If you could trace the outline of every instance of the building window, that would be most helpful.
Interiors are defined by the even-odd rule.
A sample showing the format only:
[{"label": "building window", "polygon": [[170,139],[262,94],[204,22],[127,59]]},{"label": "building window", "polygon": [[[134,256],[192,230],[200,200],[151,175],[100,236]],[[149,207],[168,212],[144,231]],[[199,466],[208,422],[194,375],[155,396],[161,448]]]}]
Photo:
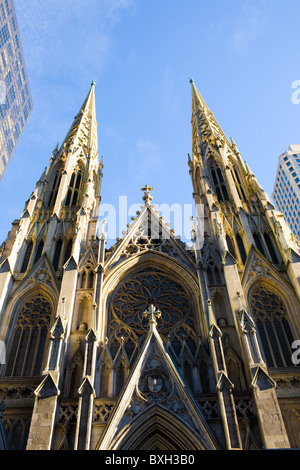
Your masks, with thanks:
[{"label": "building window", "polygon": [[73,243],[72,240],[69,240],[66,246],[65,251],[63,265],[66,263],[71,256]]},{"label": "building window", "polygon": [[250,303],[251,307],[257,327],[263,350],[268,367],[278,367],[293,366],[291,359],[292,352],[291,345],[293,342],[293,336],[289,325],[287,313],[283,303],[279,296],[270,290],[262,286],[258,286],[253,292]]},{"label": "building window", "polygon": [[265,233],[264,235],[264,239],[268,249],[270,256],[271,259],[274,264],[278,264],[279,263],[277,254],[276,253],[273,241],[271,237],[268,233]]},{"label": "building window", "polygon": [[34,264],[39,260],[42,254],[44,246],[44,242],[42,239],[38,244],[36,250],[35,258],[34,260]]},{"label": "building window", "polygon": [[226,235],[226,239],[228,250],[232,256],[234,256],[235,260],[237,258],[233,243],[232,238],[228,235]]},{"label": "building window", "polygon": [[245,201],[247,200],[243,186],[241,182],[241,179],[238,171],[236,167],[233,167],[232,174],[237,190],[240,197],[240,199]]},{"label": "building window", "polygon": [[265,250],[264,252],[262,241],[260,235],[256,233],[255,234],[254,232],[253,237],[255,244],[256,248],[265,256]]},{"label": "building window", "polygon": [[238,233],[236,236],[236,240],[240,255],[242,262],[245,264],[247,257],[243,241],[240,235]]},{"label": "building window", "polygon": [[85,289],[92,289],[94,284],[94,272],[92,267],[90,266],[86,266],[81,273],[80,278],[79,285],[80,283],[80,288]]},{"label": "building window", "polygon": [[33,242],[30,240],[27,245],[23,261],[21,268],[20,273],[25,273],[29,265],[30,260],[32,252],[33,246]]},{"label": "building window", "polygon": [[70,181],[65,204],[67,206],[75,207],[77,203],[82,177],[82,173],[79,169],[77,172],[73,172]]},{"label": "building window", "polygon": [[5,24],[3,28],[0,31],[0,47],[4,47],[3,46],[8,40],[10,36],[7,23]]},{"label": "building window", "polygon": [[221,169],[218,167],[211,167],[211,174],[217,197],[220,203],[221,202],[229,201],[229,198],[226,186]]},{"label": "building window", "polygon": [[41,294],[24,304],[19,313],[16,324],[14,338],[7,366],[6,376],[36,376],[40,375],[45,348],[46,340],[51,319],[51,309],[50,304]]},{"label": "building window", "polygon": [[53,181],[51,189],[48,203],[48,207],[52,207],[55,205],[57,194],[61,179],[61,174],[60,170],[57,170]]},{"label": "building window", "polygon": [[55,271],[57,271],[59,266],[59,262],[61,253],[62,245],[62,240],[58,240],[56,244],[55,249],[53,260],[53,267]]}]

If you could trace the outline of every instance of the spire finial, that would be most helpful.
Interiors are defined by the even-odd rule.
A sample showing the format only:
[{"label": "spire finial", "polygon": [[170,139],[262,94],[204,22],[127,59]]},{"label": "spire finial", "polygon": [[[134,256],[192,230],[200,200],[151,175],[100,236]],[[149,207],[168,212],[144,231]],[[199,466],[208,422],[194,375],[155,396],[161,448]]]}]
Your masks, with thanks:
[{"label": "spire finial", "polygon": [[96,81],[93,80],[91,84],[91,86],[95,86],[96,85]]},{"label": "spire finial", "polygon": [[192,85],[194,82],[193,78],[189,78],[189,81]]},{"label": "spire finial", "polygon": [[143,188],[140,189],[143,191],[144,191],[144,195],[143,199],[146,205],[150,205],[151,201],[154,198],[150,195],[150,191],[151,191],[154,189],[148,185],[147,185]]}]

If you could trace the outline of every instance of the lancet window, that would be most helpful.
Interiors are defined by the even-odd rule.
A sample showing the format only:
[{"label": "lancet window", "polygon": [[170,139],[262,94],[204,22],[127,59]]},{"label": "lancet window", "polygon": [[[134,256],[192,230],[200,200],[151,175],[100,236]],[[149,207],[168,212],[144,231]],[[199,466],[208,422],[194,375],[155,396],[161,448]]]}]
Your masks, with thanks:
[{"label": "lancet window", "polygon": [[34,261],[35,264],[38,261],[42,254],[44,247],[44,242],[45,241],[41,240],[37,243],[35,254]]},{"label": "lancet window", "polygon": [[272,235],[266,232],[263,232],[262,234],[255,232],[254,234],[253,232],[253,237],[255,245],[260,252],[273,263],[275,264],[279,264],[279,260]]},{"label": "lancet window", "polygon": [[26,302],[21,308],[17,318],[11,352],[8,361],[6,373],[7,376],[35,376],[40,375],[44,354],[46,341],[51,319],[51,307],[49,302],[43,295],[38,295],[31,300]]},{"label": "lancet window", "polygon": [[67,262],[70,257],[72,252],[72,248],[73,244],[72,239],[69,240],[64,242],[60,239],[58,239],[56,243],[53,258],[53,267],[55,271],[62,269],[62,266]]},{"label": "lancet window", "polygon": [[291,346],[294,340],[289,323],[287,311],[281,298],[271,290],[263,286],[257,286],[253,292],[250,301],[252,311],[257,327],[266,361],[269,367],[281,367],[293,365],[291,358],[292,354]]},{"label": "lancet window", "polygon": [[247,256],[245,249],[244,244],[242,237],[238,234],[236,236],[236,240],[239,251],[240,257],[243,264],[245,264]]},{"label": "lancet window", "polygon": [[23,260],[20,271],[21,273],[25,273],[29,266],[30,261],[32,253],[33,247],[33,241],[31,240],[30,239],[27,243]]},{"label": "lancet window", "polygon": [[231,172],[237,190],[241,200],[246,201],[247,201],[247,198],[245,192],[238,169],[233,165]]},{"label": "lancet window", "polygon": [[92,289],[94,285],[94,271],[91,265],[86,265],[82,270],[80,274],[79,281],[79,288],[82,289]]},{"label": "lancet window", "polygon": [[59,262],[62,248],[62,240],[60,239],[56,241],[55,249],[53,259],[53,267],[55,271],[57,271],[59,266]]},{"label": "lancet window", "polygon": [[214,259],[210,259],[207,263],[206,269],[207,273],[208,283],[210,285],[217,285],[222,283],[222,277],[221,273],[220,268],[217,264]]},{"label": "lancet window", "polygon": [[67,193],[65,204],[66,206],[75,207],[77,203],[82,179],[82,170],[79,168],[72,173]]},{"label": "lancet window", "polygon": [[53,207],[55,204],[57,196],[58,190],[60,184],[61,178],[61,169],[57,169],[59,170],[56,170],[54,178],[52,184],[49,196],[48,205],[48,207]]},{"label": "lancet window", "polygon": [[119,324],[113,331],[107,341],[100,362],[101,375],[100,382],[100,396],[116,396],[120,393],[129,372],[131,366],[136,356],[136,352],[138,349],[138,339],[134,332],[129,328]]},{"label": "lancet window", "polygon": [[211,162],[210,167],[211,175],[215,190],[219,202],[222,202],[229,201],[229,197],[226,185],[221,169],[215,162]]}]

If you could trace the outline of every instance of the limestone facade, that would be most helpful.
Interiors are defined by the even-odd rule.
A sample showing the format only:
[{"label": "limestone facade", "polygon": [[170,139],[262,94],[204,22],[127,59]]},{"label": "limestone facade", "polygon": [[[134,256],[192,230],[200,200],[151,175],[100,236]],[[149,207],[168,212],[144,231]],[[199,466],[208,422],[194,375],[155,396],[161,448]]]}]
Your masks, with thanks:
[{"label": "limestone facade", "polygon": [[277,212],[249,168],[243,161],[234,142],[229,142],[192,81],[192,155],[188,161],[196,207],[203,209],[192,225],[193,250],[188,250],[164,222],[152,203],[151,188],[144,186],[144,203],[122,238],[107,250],[105,231],[97,228],[103,166],[98,154],[94,82],[60,149],[55,149],[49,163],[26,204],[21,218],[13,223],[11,231],[1,248],[0,284],[1,340],[6,344],[6,363],[1,366],[0,389],[1,411],[0,446],[11,449],[46,450],[192,450],[251,449],[300,447],[300,380],[296,340],[300,338],[299,301],[300,252],[298,242],[291,233],[281,213]]}]

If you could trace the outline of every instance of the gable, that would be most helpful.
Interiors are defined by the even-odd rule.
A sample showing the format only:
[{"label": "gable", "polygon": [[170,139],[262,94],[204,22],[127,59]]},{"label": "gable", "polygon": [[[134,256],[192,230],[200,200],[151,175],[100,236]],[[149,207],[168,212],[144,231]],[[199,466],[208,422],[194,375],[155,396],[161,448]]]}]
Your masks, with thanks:
[{"label": "gable", "polygon": [[152,252],[173,258],[191,269],[195,267],[193,251],[184,244],[178,239],[174,237],[172,230],[163,221],[150,205],[146,205],[124,234],[123,239],[119,240],[117,244],[108,251],[105,264],[107,268],[115,265],[131,257],[139,255],[142,253]]},{"label": "gable", "polygon": [[[124,435],[131,429],[137,429],[137,422],[145,423],[151,415],[164,415],[161,424],[165,424],[168,420],[174,423],[174,427],[178,429],[186,429],[193,436],[192,440],[197,443],[198,449],[214,449],[218,448],[216,441],[189,389],[166,350],[156,328],[156,321],[150,315],[149,331],[139,354],[110,417],[107,427],[104,432],[99,443],[99,449],[113,449],[122,448]],[[137,433],[141,433],[141,429]]]},{"label": "gable", "polygon": [[10,298],[17,295],[22,295],[25,290],[34,288],[39,287],[49,290],[58,295],[59,288],[56,275],[53,270],[52,265],[46,253],[44,253],[22,280],[18,286],[13,291],[10,296]]},{"label": "gable", "polygon": [[247,258],[247,262],[244,271],[242,281],[242,285],[245,286],[252,283],[252,281],[256,280],[261,277],[269,279],[284,285],[287,289],[287,287],[291,288],[291,286],[273,266],[268,261],[261,253],[261,252],[252,245],[249,253]]}]

